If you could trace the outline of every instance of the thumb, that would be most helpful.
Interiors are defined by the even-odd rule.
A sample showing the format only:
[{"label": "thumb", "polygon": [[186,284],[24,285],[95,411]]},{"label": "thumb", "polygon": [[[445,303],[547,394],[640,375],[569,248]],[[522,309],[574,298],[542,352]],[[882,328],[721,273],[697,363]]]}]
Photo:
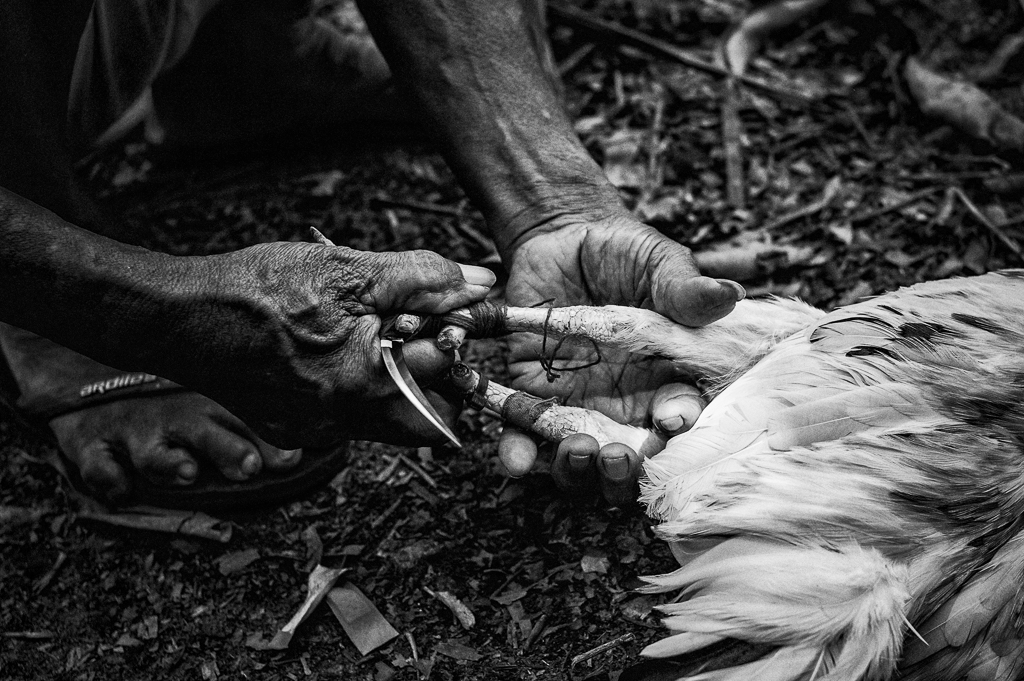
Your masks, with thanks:
[{"label": "thumb", "polygon": [[438,348],[436,342],[432,339],[425,338],[406,342],[403,349],[405,360],[410,372],[417,383],[422,386],[429,386],[440,382],[449,372],[455,360],[455,353],[451,351],[444,351]]},{"label": "thumb", "polygon": [[736,303],[745,297],[745,291],[739,283],[723,279],[714,279],[697,274],[690,250],[666,237],[658,243],[651,255],[651,293],[654,310],[686,326],[702,326],[722,318],[732,311]]},{"label": "thumb", "polygon": [[430,251],[417,251],[371,254],[376,272],[369,279],[369,291],[378,314],[393,311],[439,314],[483,299],[495,281],[495,275],[486,268],[468,265],[461,265]]}]

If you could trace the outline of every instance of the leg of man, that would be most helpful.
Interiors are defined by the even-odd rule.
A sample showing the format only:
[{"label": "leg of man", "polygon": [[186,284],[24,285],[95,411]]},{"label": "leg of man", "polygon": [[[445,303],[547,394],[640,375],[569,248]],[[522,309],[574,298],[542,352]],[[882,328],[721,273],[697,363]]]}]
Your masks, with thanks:
[{"label": "leg of man", "polygon": [[[41,413],[51,417],[50,425],[64,454],[79,472],[87,488],[99,497],[114,501],[126,498],[136,472],[146,480],[163,485],[188,485],[199,477],[201,461],[212,462],[228,480],[240,481],[256,475],[263,469],[285,469],[299,463],[299,453],[276,449],[260,441],[239,420],[207,398],[179,389],[170,394],[140,394],[121,373],[18,329],[0,326],[0,340],[24,402],[48,405]],[[131,238],[112,228],[117,222],[103,218],[74,182],[65,129],[67,97],[78,41],[92,3],[86,0],[51,3],[16,0],[0,4],[0,130],[0,184],[54,211],[70,221],[127,241]],[[91,406],[92,402],[81,400],[86,386],[98,383],[123,383],[122,399]],[[64,414],[52,398],[63,399]]]}]

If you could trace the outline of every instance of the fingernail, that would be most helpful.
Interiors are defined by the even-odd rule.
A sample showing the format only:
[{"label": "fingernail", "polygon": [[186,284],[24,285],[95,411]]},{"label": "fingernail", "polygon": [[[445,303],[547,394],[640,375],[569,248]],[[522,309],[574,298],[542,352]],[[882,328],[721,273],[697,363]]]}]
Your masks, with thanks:
[{"label": "fingernail", "polygon": [[260,458],[258,454],[254,453],[251,453],[246,456],[242,463],[240,468],[242,473],[247,477],[253,475],[259,471],[260,467]]},{"label": "fingernail", "polygon": [[681,415],[673,415],[659,421],[659,426],[663,431],[672,432],[678,430],[684,426],[685,422]]},{"label": "fingernail", "polygon": [[496,276],[492,271],[486,268],[478,266],[467,265],[459,263],[459,267],[461,268],[464,279],[469,284],[489,287],[493,286],[496,281]]},{"label": "fingernail", "polygon": [[737,302],[743,300],[746,296],[746,292],[743,286],[731,280],[717,279],[719,283],[733,289],[735,295],[735,299]]},{"label": "fingernail", "polygon": [[196,463],[189,461],[190,462],[185,462],[180,465],[178,471],[178,480],[184,483],[188,483],[194,481],[198,473],[198,467]]},{"label": "fingernail", "polygon": [[578,454],[574,453],[569,456],[569,463],[572,470],[577,472],[585,470],[590,464],[590,454]]},{"label": "fingernail", "polygon": [[604,465],[607,477],[614,481],[619,481],[625,479],[629,472],[629,465],[627,459],[623,455],[618,457],[608,458],[604,459]]},{"label": "fingernail", "polygon": [[280,460],[285,461],[289,461],[295,458],[301,451],[301,449],[295,449],[291,450],[281,450]]}]

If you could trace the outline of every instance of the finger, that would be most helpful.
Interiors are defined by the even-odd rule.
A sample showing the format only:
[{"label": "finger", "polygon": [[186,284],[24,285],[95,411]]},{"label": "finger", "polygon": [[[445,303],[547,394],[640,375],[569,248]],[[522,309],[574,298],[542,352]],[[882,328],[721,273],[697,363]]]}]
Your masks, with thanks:
[{"label": "finger", "polygon": [[601,448],[599,452],[597,469],[600,477],[600,483],[602,494],[606,501],[613,506],[623,506],[636,502],[639,494],[639,479],[642,468],[642,458],[632,449],[624,444],[616,443],[610,443]]},{"label": "finger", "polygon": [[672,436],[689,430],[693,425],[706,405],[705,401],[700,391],[695,386],[679,383],[671,383],[662,386],[656,391],[652,399],[651,408],[651,416],[653,424],[668,435]]},{"label": "finger", "polygon": [[371,280],[370,289],[378,313],[394,310],[437,314],[482,300],[496,280],[495,274],[486,268],[468,265],[461,265],[432,252],[420,250],[396,253],[366,254],[379,274]]},{"label": "finger", "polygon": [[596,489],[597,483],[597,473],[594,461],[600,449],[598,441],[592,436],[584,434],[575,434],[566,438],[558,445],[552,469],[552,477],[559,488],[572,493],[580,493]]},{"label": "finger", "polygon": [[508,475],[512,477],[521,477],[529,473],[537,459],[538,449],[537,444],[528,433],[507,424],[503,429],[498,446],[498,456]]},{"label": "finger", "polygon": [[411,341],[404,344],[403,353],[406,363],[412,376],[421,387],[428,386],[439,382],[447,375],[455,361],[455,355],[451,350],[447,351],[439,349],[433,339],[425,338]]},{"label": "finger", "polygon": [[656,309],[679,323],[689,326],[702,326],[722,318],[733,310],[737,302],[745,297],[745,291],[742,286],[729,280],[719,280],[701,276],[669,283],[669,291],[662,297],[656,297]]}]

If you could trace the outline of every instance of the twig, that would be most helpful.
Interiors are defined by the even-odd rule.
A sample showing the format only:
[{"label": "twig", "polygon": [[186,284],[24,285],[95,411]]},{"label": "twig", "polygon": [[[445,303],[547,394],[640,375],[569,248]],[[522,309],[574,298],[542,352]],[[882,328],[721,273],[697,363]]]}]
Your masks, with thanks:
[{"label": "twig", "polygon": [[524,653],[529,651],[530,647],[536,642],[540,635],[546,627],[548,616],[546,613],[541,615],[541,616],[533,627],[528,637],[524,643],[522,649]]},{"label": "twig", "polygon": [[525,567],[525,561],[521,561],[518,565],[514,566],[510,575],[499,587],[490,594],[489,599],[493,600],[514,580]]},{"label": "twig", "polygon": [[388,466],[373,479],[378,483],[382,483],[389,479],[393,473],[394,473],[401,461],[398,456],[392,458]]},{"label": "twig", "polygon": [[634,634],[627,633],[613,640],[600,645],[584,653],[577,655],[571,659],[570,666],[573,667],[594,657],[624,644],[632,642],[635,638]]},{"label": "twig", "polygon": [[418,649],[413,636],[412,632],[405,632],[405,636],[410,646],[412,658],[413,658],[414,662],[419,662],[419,656]]},{"label": "twig", "polygon": [[877,149],[877,143],[865,126],[856,110],[847,102],[843,102],[843,107],[850,121],[853,126],[861,136],[870,149]]},{"label": "twig", "polygon": [[37,595],[41,593],[51,582],[65,562],[67,558],[67,554],[61,551],[50,570],[34,584],[32,589],[33,593]]},{"label": "twig", "polygon": [[1013,239],[1003,231],[1001,227],[995,224],[986,216],[977,207],[960,188],[954,187],[952,190],[955,196],[961,200],[972,215],[1001,241],[1020,259],[1022,255],[1022,251],[1020,245]]},{"label": "twig", "polygon": [[25,640],[47,640],[55,638],[56,636],[53,632],[42,630],[44,631],[18,631],[0,632],[0,637]]},{"label": "twig", "polygon": [[385,511],[370,522],[370,528],[375,529],[388,519],[399,507],[403,502],[403,498],[398,498]]},{"label": "twig", "polygon": [[726,80],[724,96],[721,105],[721,120],[727,182],[726,186],[728,203],[735,209],[742,209],[745,205],[745,185],[743,155],[741,146],[742,130],[742,124],[739,115],[739,90],[735,79],[731,77]]},{"label": "twig", "polygon": [[434,488],[437,488],[437,482],[421,467],[403,454],[399,453],[398,458],[410,469],[419,476],[429,485]]},{"label": "twig", "polygon": [[587,42],[569,55],[558,66],[558,73],[560,77],[564,78],[578,67],[596,48],[595,43]]},{"label": "twig", "polygon": [[450,216],[458,217],[462,215],[462,209],[430,203],[408,200],[393,199],[384,195],[375,195],[370,201],[371,206],[401,208],[414,211]]},{"label": "twig", "polygon": [[853,223],[867,221],[881,216],[890,212],[896,211],[915,203],[943,189],[942,187],[932,187],[913,194],[906,198],[891,205],[862,213],[849,218],[849,222]]},{"label": "twig", "polygon": [[821,197],[816,201],[779,218],[764,226],[764,231],[773,231],[799,219],[815,214],[823,210],[830,205],[838,193],[841,186],[841,177],[835,176],[826,185]]},{"label": "twig", "polygon": [[[568,25],[590,31],[596,35],[617,40],[648,51],[710,75],[725,78],[731,75],[728,69],[704,60],[670,43],[648,36],[641,32],[599,19],[588,12],[558,3],[548,3],[548,11],[552,16]],[[811,103],[817,100],[814,96],[791,87],[779,85],[748,75],[741,75],[736,78],[745,84],[763,91],[805,103]]]}]

